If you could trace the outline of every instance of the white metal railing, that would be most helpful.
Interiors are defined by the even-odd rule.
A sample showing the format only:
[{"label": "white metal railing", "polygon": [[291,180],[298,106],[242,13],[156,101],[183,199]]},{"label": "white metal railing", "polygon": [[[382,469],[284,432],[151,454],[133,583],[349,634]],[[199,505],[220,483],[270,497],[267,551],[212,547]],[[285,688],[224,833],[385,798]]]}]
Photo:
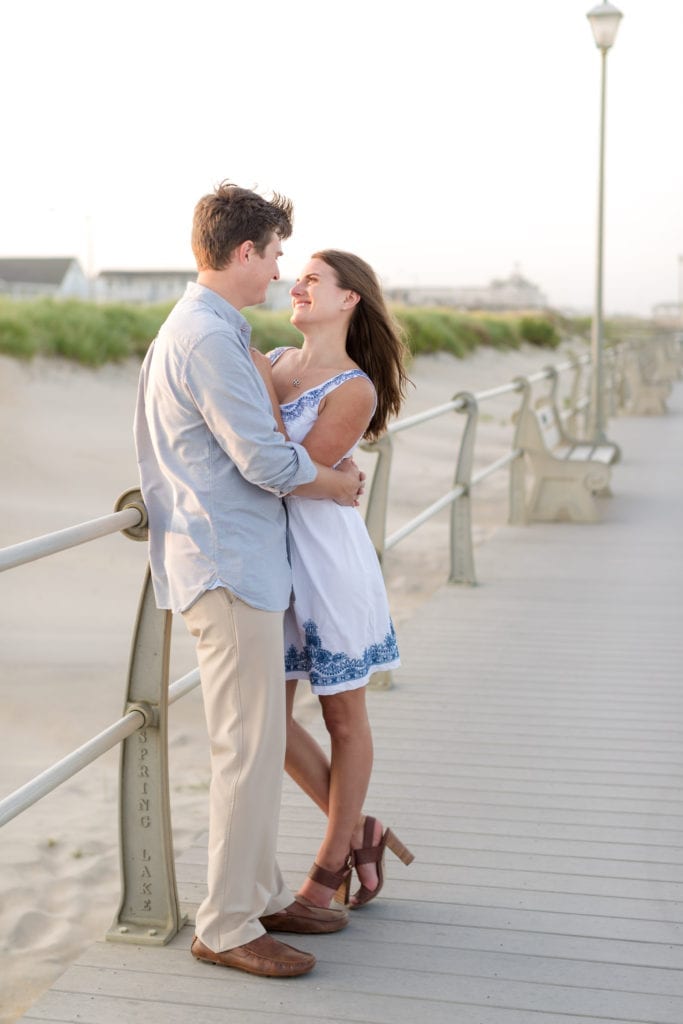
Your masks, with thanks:
[{"label": "white metal railing", "polygon": [[[121,744],[119,826],[122,891],[120,906],[107,938],[142,943],[165,943],[177,933],[183,920],[178,903],[171,826],[167,754],[167,714],[169,703],[193,689],[199,682],[198,669],[169,686],[171,613],[156,609],[150,574],[147,568],[134,631],[123,716],[73,752],[0,801],[0,825],[6,823],[115,746]],[[147,539],[147,512],[139,490],[133,489],[119,496],[115,513],[0,550],[0,571],[121,531],[134,540]]]},{"label": "white metal railing", "polygon": [[[183,925],[177,898],[170,818],[167,753],[167,707],[199,685],[198,668],[169,685],[171,614],[156,608],[148,569],[145,575],[132,644],[123,717],[0,802],[0,826],[14,818],[113,747],[121,743],[120,790],[120,831],[122,894],[119,910],[107,937],[113,940],[155,943],[166,943]],[[366,524],[380,557],[447,506],[451,506],[451,582],[475,582],[469,502],[472,487],[507,466],[511,466],[510,519],[520,513],[519,468],[523,454],[515,448],[473,474],[472,465],[479,404],[496,398],[526,391],[535,383],[549,381],[554,399],[560,376],[571,370],[574,374],[568,406],[560,415],[571,421],[584,414],[588,401],[580,386],[582,371],[591,365],[587,355],[539,371],[531,376],[473,394],[462,392],[449,402],[392,423],[382,439],[363,448],[378,454],[366,509]],[[458,454],[453,488],[387,538],[386,534],[387,497],[392,456],[392,436],[452,412],[467,414]],[[119,497],[114,513],[0,550],[0,572],[119,531],[134,540],[145,540],[147,533],[146,511],[140,492],[134,488]],[[610,371],[605,375],[610,396],[618,393],[618,378]],[[680,344],[676,343],[674,355],[680,372]]]},{"label": "white metal railing", "polygon": [[121,495],[117,502],[115,512],[83,523],[4,548],[0,550],[0,572],[16,567],[112,534],[120,531],[135,539],[142,539],[146,536],[147,514],[139,490],[130,490]]},{"label": "white metal railing", "polygon": [[[450,565],[449,582],[474,584],[476,580],[473,554],[470,499],[473,488],[500,470],[511,465],[510,512],[511,521],[521,521],[523,517],[523,474],[518,470],[523,456],[521,450],[515,448],[474,473],[472,467],[479,407],[484,402],[523,391],[534,384],[548,380],[551,385],[551,396],[554,401],[560,375],[570,372],[574,373],[569,400],[569,410],[557,410],[563,418],[576,417],[587,407],[588,399],[581,391],[581,379],[584,368],[590,367],[591,355],[585,354],[546,368],[525,378],[474,393],[464,392],[457,394],[451,401],[392,423],[384,436],[376,442],[362,445],[363,449],[377,454],[378,460],[370,491],[366,513],[366,522],[380,561],[387,552],[444,509],[451,507],[450,532]],[[453,487],[397,530],[387,536],[386,531],[390,469],[393,456],[393,436],[404,430],[418,426],[452,412],[465,413],[466,420],[457,460]],[[612,377],[606,374],[606,388],[612,387]]]},{"label": "white metal railing", "polygon": [[16,567],[114,533],[125,528],[138,526],[142,520],[139,510],[130,510],[109,514],[81,524],[58,531],[0,550],[0,571]]},{"label": "white metal railing", "polygon": [[[5,798],[0,801],[0,827],[6,824],[114,747],[151,722],[143,707],[134,707],[129,712],[78,748]],[[199,686],[199,669],[194,669],[169,686],[168,701],[169,706]]]}]

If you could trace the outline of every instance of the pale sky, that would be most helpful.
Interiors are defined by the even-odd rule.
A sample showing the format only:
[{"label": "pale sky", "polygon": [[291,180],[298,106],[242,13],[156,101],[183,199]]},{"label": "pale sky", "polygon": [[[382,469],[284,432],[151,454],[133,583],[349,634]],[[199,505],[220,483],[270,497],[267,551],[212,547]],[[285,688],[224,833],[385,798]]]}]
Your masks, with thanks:
[{"label": "pale sky", "polygon": [[[3,154],[0,195],[0,256],[77,255],[86,270],[193,267],[189,238],[193,204],[225,177],[247,187],[284,192],[295,202],[295,231],[281,260],[282,277],[294,277],[313,250],[331,246],[355,251],[374,266],[386,286],[406,284],[483,285],[518,268],[544,291],[553,306],[591,310],[595,281],[600,59],[586,16],[592,0],[349,0],[312,4],[273,2],[119,0],[114,4],[76,0],[5,4],[2,19]],[[679,254],[683,254],[683,0],[616,0],[624,16],[608,63],[605,239],[605,311],[647,314],[654,303],[679,300]]]}]

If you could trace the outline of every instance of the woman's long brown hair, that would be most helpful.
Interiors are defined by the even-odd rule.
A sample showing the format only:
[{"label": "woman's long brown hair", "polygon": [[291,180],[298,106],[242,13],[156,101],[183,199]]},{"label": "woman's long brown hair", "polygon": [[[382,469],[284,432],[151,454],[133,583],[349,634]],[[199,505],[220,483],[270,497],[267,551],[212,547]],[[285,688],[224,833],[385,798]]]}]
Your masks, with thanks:
[{"label": "woman's long brown hair", "polygon": [[334,270],[339,288],[356,292],[360,297],[351,317],[346,344],[347,354],[371,378],[377,394],[377,406],[364,436],[368,440],[375,440],[384,432],[391,416],[397,415],[405,397],[406,386],[409,381],[404,365],[408,350],[404,341],[402,329],[388,310],[378,279],[373,269],[358,256],[340,250],[328,249],[314,253],[312,258],[321,259]]}]

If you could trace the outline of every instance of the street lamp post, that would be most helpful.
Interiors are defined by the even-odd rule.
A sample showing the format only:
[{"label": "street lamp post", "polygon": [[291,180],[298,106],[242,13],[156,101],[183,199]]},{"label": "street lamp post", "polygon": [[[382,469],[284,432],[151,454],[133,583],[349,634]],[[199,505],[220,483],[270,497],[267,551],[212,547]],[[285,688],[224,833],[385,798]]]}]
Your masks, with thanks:
[{"label": "street lamp post", "polygon": [[590,432],[595,441],[606,441],[605,430],[603,355],[603,252],[605,115],[607,52],[614,43],[622,13],[607,0],[603,1],[587,13],[596,44],[601,53],[601,90],[600,125],[598,204],[597,247],[595,298],[591,345],[593,371],[591,385]]}]

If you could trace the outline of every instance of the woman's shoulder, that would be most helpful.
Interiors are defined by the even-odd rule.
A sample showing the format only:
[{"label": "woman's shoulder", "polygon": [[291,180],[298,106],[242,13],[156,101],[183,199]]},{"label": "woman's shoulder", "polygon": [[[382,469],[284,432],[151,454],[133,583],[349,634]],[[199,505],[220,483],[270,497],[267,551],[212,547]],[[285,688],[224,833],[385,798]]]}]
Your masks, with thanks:
[{"label": "woman's shoulder", "polygon": [[319,398],[326,400],[324,404],[332,403],[340,408],[351,405],[358,408],[360,414],[368,410],[373,414],[377,401],[377,396],[375,387],[370,377],[359,367],[343,371],[327,382]]},{"label": "woman's shoulder", "polygon": [[290,402],[280,405],[284,417],[297,418],[307,410],[319,415],[324,409],[348,410],[349,406],[360,406],[361,412],[365,406],[374,411],[377,399],[374,386],[368,375],[358,368],[342,371],[323,382],[306,390]]},{"label": "woman's shoulder", "polygon": [[344,392],[362,390],[375,392],[374,384],[368,374],[358,367],[354,366],[339,372],[320,385],[318,390],[326,395],[332,394],[332,393],[348,383],[353,382],[352,387],[344,389]]}]

